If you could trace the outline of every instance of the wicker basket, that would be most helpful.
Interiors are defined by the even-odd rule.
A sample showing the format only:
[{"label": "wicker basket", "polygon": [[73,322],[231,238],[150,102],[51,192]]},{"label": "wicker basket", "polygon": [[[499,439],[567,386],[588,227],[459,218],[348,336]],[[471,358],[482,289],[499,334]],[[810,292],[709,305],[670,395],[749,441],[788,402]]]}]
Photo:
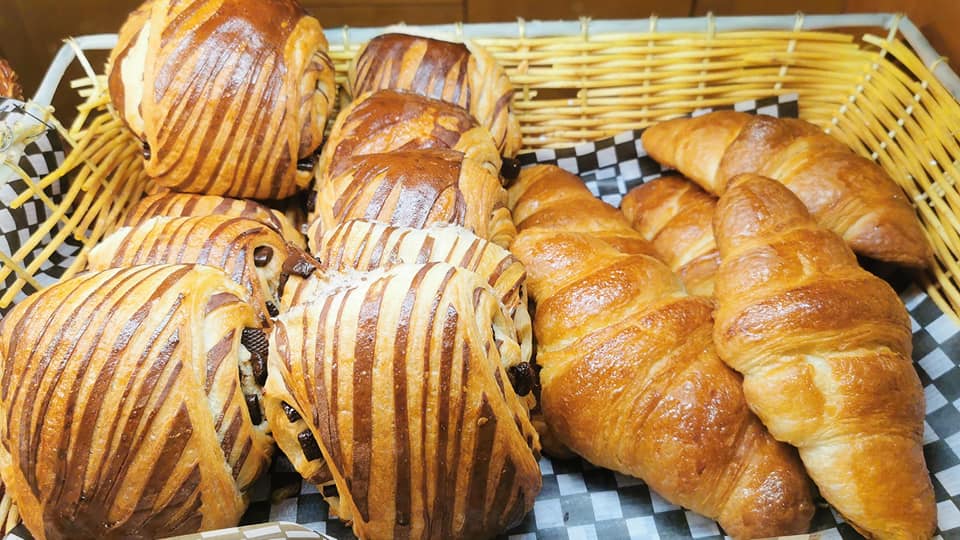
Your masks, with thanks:
[{"label": "wicker basket", "polygon": [[[786,93],[799,93],[802,117],[817,124],[884,167],[913,200],[937,255],[937,267],[917,279],[943,310],[956,318],[960,307],[960,195],[955,182],[960,178],[960,107],[955,96],[960,94],[960,79],[938,58],[908,18],[880,14],[863,16],[836,16],[678,19],[617,21],[529,22],[428,27],[420,30],[477,40],[505,66],[517,90],[514,106],[521,122],[525,148],[560,147],[633,129],[709,106]],[[138,144],[111,113],[102,75],[73,83],[85,101],[67,135],[75,147],[61,167],[30,190],[39,190],[68,173],[75,176],[61,206],[52,209],[50,221],[0,267],[0,281],[13,271],[20,279],[0,296],[0,309],[7,306],[67,235],[73,235],[86,246],[66,274],[71,275],[84,266],[87,251],[115,226],[125,210],[142,196],[147,186]],[[327,30],[340,83],[344,81],[348,62],[361,43],[385,29],[339,29]],[[27,267],[23,267],[24,254],[35,248],[58,221],[63,225],[53,240]],[[850,34],[826,30],[841,27],[864,26],[886,28],[886,36],[865,35],[858,41]],[[91,40],[109,48],[112,36],[97,36]],[[71,60],[69,47],[54,63]],[[48,80],[40,93],[52,91]],[[32,193],[26,191],[18,202],[24,202]]]}]

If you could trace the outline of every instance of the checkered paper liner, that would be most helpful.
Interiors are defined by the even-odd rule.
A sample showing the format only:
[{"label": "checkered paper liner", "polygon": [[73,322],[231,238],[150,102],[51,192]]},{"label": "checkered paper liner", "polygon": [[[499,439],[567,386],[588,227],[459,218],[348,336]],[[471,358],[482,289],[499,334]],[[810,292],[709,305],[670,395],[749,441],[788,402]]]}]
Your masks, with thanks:
[{"label": "checkered paper liner", "polygon": [[[0,252],[12,257],[54,212],[50,205],[37,196],[31,198],[18,208],[10,208],[8,204],[23,193],[31,190],[31,184],[3,163],[5,159],[16,164],[35,183],[46,176],[63,162],[65,155],[64,145],[57,130],[45,122],[29,105],[14,99],[0,98]],[[71,236],[44,262],[34,276],[40,287],[52,284],[61,277],[82,247],[81,243]],[[70,180],[62,177],[42,190],[53,205],[60,205]],[[43,236],[39,243],[22,261],[24,268],[33,262],[37,254],[48,245],[61,228],[59,223]],[[28,282],[8,307],[36,291]],[[19,139],[21,134],[37,126],[41,126],[42,132],[23,141]],[[3,287],[10,288],[19,276],[12,271],[4,280]],[[0,307],[0,316],[6,311]]]}]

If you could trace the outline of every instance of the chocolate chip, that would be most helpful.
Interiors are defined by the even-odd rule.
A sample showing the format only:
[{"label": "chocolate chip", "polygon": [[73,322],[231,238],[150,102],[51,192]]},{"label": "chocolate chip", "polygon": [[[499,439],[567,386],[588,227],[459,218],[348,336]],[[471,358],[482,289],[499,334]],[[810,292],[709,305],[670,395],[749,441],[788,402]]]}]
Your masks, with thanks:
[{"label": "chocolate chip", "polygon": [[270,301],[266,301],[265,305],[270,316],[273,317],[277,317],[279,314],[279,310],[274,303]]},{"label": "chocolate chip", "polygon": [[291,406],[285,402],[281,402],[281,406],[285,415],[291,423],[295,422],[301,419],[301,416],[298,411]]},{"label": "chocolate chip", "polygon": [[531,365],[527,362],[523,362],[511,367],[507,370],[508,379],[518,396],[526,396],[532,389],[535,383],[535,379],[536,375]]},{"label": "chocolate chip", "polygon": [[143,158],[146,160],[150,160],[152,156],[151,148],[148,142],[143,142],[142,150],[143,154]]},{"label": "chocolate chip", "polygon": [[251,420],[254,425],[258,425],[262,422],[262,418],[258,396],[252,395],[250,396],[246,396],[245,399]]},{"label": "chocolate chip", "polygon": [[300,159],[297,163],[297,169],[300,171],[309,172],[313,171],[317,161],[316,155],[311,155]]},{"label": "chocolate chip", "polygon": [[335,484],[332,483],[321,486],[320,492],[324,498],[330,498],[339,496],[339,492]]},{"label": "chocolate chip", "polygon": [[519,175],[521,169],[520,160],[513,158],[503,157],[500,173],[503,178],[509,180],[515,180]]},{"label": "chocolate chip", "polygon": [[305,457],[309,461],[313,461],[321,458],[322,454],[314,437],[308,429],[296,435],[300,444]]},{"label": "chocolate chip", "polygon": [[269,246],[257,246],[254,251],[254,262],[256,267],[264,267],[271,261],[274,253],[273,248]]}]

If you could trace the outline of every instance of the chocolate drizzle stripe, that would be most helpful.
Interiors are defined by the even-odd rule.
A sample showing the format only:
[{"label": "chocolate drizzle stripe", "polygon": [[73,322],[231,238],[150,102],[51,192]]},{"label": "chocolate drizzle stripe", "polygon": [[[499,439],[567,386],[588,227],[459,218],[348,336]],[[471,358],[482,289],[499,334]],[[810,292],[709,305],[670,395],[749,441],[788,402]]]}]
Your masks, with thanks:
[{"label": "chocolate drizzle stripe", "polygon": [[437,499],[439,520],[443,525],[440,537],[447,538],[452,537],[451,530],[453,515],[450,500],[456,498],[456,490],[450,490],[448,484],[443,481],[456,473],[456,463],[450,463],[450,458],[456,459],[455,455],[449,457],[447,445],[450,441],[457,438],[457,434],[449,432],[450,420],[451,396],[450,394],[454,352],[456,344],[459,314],[453,304],[447,304],[443,323],[440,347],[441,351],[440,358],[436,420],[437,424],[437,450],[436,467],[438,482]]},{"label": "chocolate drizzle stripe", "polygon": [[475,431],[474,447],[471,472],[468,482],[466,507],[472,511],[479,514],[472,520],[467,518],[466,523],[483,522],[483,518],[486,508],[485,500],[489,478],[489,470],[493,456],[493,448],[496,435],[497,419],[485,392],[482,397],[478,417],[478,424]]},{"label": "chocolate drizzle stripe", "polygon": [[353,367],[353,452],[351,482],[351,495],[362,520],[369,521],[369,493],[373,438],[373,372],[377,354],[376,347],[381,307],[385,289],[391,278],[386,276],[371,284],[359,309]]},{"label": "chocolate drizzle stripe", "polygon": [[227,333],[208,351],[206,358],[206,369],[205,392],[209,394],[211,390],[216,374],[219,370],[223,361],[233,349],[234,340],[236,333],[236,329],[232,329]]}]

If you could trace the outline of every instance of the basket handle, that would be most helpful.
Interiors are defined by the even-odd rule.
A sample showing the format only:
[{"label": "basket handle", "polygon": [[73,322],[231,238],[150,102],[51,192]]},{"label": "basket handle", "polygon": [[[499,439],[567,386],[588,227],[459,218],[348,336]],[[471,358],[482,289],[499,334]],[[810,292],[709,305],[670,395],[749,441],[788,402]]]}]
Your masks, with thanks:
[{"label": "basket handle", "polygon": [[50,105],[68,67],[77,57],[77,50],[108,50],[113,48],[117,42],[117,34],[97,34],[77,37],[64,44],[59,50],[50,65],[32,100],[34,103],[44,106]]}]

